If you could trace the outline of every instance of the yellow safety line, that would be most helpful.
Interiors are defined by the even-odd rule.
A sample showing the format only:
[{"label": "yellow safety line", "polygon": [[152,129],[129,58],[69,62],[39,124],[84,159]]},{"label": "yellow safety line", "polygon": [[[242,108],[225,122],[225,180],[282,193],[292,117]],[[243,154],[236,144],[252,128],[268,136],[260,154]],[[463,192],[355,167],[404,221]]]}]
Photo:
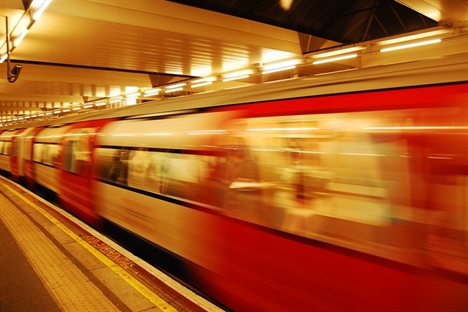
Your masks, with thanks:
[{"label": "yellow safety line", "polygon": [[171,311],[176,312],[177,310],[158,296],[144,285],[129,274],[118,265],[80,237],[74,233],[63,224],[47,212],[29,200],[7,185],[4,184],[10,191],[41,213],[53,223],[77,242],[80,244],[92,254],[122,278],[129,284],[159,308],[165,311]]}]

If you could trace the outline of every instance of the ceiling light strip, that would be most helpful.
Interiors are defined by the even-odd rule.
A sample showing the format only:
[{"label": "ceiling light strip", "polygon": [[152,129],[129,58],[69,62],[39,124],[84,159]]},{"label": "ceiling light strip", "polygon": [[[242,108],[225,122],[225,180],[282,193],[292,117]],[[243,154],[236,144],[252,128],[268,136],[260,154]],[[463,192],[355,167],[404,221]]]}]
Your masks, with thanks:
[{"label": "ceiling light strip", "polygon": [[433,39],[435,40],[430,40],[426,41],[413,43],[409,44],[402,45],[386,48],[380,50],[380,52],[387,52],[392,51],[409,48],[415,47],[432,44],[441,42],[441,39]]},{"label": "ceiling light strip", "polygon": [[312,63],[313,64],[315,65],[320,64],[331,62],[333,62],[341,60],[349,59],[357,57],[357,54],[352,54],[348,55],[340,56],[338,57],[325,59],[321,60],[317,60]]}]

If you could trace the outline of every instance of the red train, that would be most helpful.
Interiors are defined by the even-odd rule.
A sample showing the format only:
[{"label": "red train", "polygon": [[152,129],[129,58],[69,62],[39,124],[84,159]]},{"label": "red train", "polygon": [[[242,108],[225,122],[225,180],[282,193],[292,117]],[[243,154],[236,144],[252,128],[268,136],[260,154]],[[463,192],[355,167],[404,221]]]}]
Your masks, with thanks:
[{"label": "red train", "polygon": [[32,189],[43,187],[57,195],[63,207],[85,221],[98,227],[105,220],[131,232],[178,256],[184,267],[187,281],[200,290],[235,311],[334,311],[339,310],[406,311],[411,310],[466,311],[468,307],[467,205],[468,140],[468,64],[465,57],[451,57],[361,70],[333,75],[292,80],[167,100],[117,109],[60,118],[36,124],[26,124],[4,129],[0,136],[0,171]]}]

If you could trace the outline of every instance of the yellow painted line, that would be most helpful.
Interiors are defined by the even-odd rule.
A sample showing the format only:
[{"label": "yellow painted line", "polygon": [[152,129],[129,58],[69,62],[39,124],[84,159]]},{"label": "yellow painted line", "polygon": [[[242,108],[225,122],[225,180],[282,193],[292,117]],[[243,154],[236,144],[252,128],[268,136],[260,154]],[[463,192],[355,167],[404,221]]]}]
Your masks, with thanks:
[{"label": "yellow painted line", "polygon": [[87,242],[74,233],[63,224],[43,209],[32,202],[10,187],[8,185],[4,184],[6,188],[42,214],[54,224],[76,241],[123,279],[130,285],[159,308],[162,310],[176,312],[177,310],[158,296],[144,285],[129,274],[118,265],[100,252]]}]

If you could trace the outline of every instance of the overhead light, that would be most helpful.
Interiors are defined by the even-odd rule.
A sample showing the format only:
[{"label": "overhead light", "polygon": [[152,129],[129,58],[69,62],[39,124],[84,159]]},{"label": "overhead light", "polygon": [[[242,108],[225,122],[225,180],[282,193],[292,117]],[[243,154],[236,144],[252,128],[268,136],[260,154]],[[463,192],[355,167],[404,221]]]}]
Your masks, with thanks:
[{"label": "overhead light", "polygon": [[[32,17],[34,21],[38,20],[39,18],[45,10],[49,4],[50,4],[52,0],[41,0],[43,1],[38,10],[36,11],[35,12]],[[33,2],[32,6],[34,4]]]},{"label": "overhead light", "polygon": [[44,115],[44,113],[41,113],[36,116],[40,117],[43,117]]},{"label": "overhead light", "polygon": [[379,50],[382,52],[387,52],[392,51],[409,48],[425,45],[437,43],[441,42],[441,39],[432,39],[434,40],[422,41],[424,42],[419,42],[408,44],[402,45],[386,48]]},{"label": "overhead light", "polygon": [[357,47],[353,47],[337,50],[313,55],[314,58],[320,58],[333,56],[343,54],[357,51],[365,49],[365,47],[359,46],[355,46]]},{"label": "overhead light", "polygon": [[104,101],[99,101],[95,102],[95,106],[103,106],[107,104],[107,101],[103,100]]},{"label": "overhead light", "polygon": [[274,63],[266,65],[263,66],[262,73],[265,74],[286,70],[293,69],[297,66],[296,65],[301,61],[296,59],[295,60],[291,60]]},{"label": "overhead light", "polygon": [[183,87],[180,87],[176,88],[170,88],[166,90],[165,89],[165,93],[169,93],[177,91],[179,91],[183,90]]},{"label": "overhead light", "polygon": [[91,104],[87,104],[89,105],[85,105],[83,108],[85,109],[93,107],[93,105]]},{"label": "overhead light", "polygon": [[143,95],[144,97],[151,96],[159,94],[159,92],[162,90],[159,88],[155,88],[151,89],[144,91]]},{"label": "overhead light", "polygon": [[[114,97],[109,99],[109,103],[112,104],[114,104],[122,101],[122,97],[120,96],[116,97]],[[97,104],[96,102],[96,106],[100,106]]]},{"label": "overhead light", "polygon": [[46,112],[46,114],[47,116],[52,115],[52,112]]},{"label": "overhead light", "polygon": [[7,58],[8,57],[8,53],[5,53],[0,59],[0,64],[4,62]]},{"label": "overhead light", "polygon": [[70,109],[64,109],[63,111],[64,113],[69,112],[70,112]]},{"label": "overhead light", "polygon": [[346,55],[333,58],[329,58],[321,60],[317,60],[312,63],[313,64],[315,65],[320,64],[331,62],[333,62],[341,60],[353,58],[357,57],[357,54],[349,54],[351,55]]},{"label": "overhead light", "polygon": [[191,85],[191,88],[195,88],[204,86],[209,85],[213,84],[212,83],[211,81],[205,81],[207,82],[202,82],[194,84]]},{"label": "overhead light", "polygon": [[25,36],[28,32],[29,30],[27,28],[23,30],[19,36],[15,39],[13,45],[14,43],[14,47],[20,46],[19,45]]},{"label": "overhead light", "polygon": [[381,45],[385,45],[398,43],[413,40],[439,35],[447,33],[451,30],[448,29],[440,29],[442,30],[437,30],[418,34],[402,37],[393,39],[385,40],[378,42],[377,44]]},{"label": "overhead light", "polygon": [[177,84],[171,85],[164,87],[167,89],[165,90],[170,89],[179,89],[184,86],[186,86],[186,83],[181,83]]},{"label": "overhead light", "polygon": [[72,110],[76,111],[81,109],[81,107],[76,107],[72,108]]},{"label": "overhead light", "polygon": [[192,84],[197,84],[207,82],[212,82],[216,80],[216,77],[204,77],[206,78],[202,78],[191,81]]},{"label": "overhead light", "polygon": [[137,92],[133,93],[125,95],[126,99],[133,99],[138,98],[141,94],[140,92]]},{"label": "overhead light", "polygon": [[61,113],[61,110],[57,110],[52,113],[57,114]]},{"label": "overhead light", "polygon": [[223,82],[240,79],[247,78],[253,73],[253,70],[251,69],[245,69],[247,70],[243,70],[229,73],[223,75]]}]

